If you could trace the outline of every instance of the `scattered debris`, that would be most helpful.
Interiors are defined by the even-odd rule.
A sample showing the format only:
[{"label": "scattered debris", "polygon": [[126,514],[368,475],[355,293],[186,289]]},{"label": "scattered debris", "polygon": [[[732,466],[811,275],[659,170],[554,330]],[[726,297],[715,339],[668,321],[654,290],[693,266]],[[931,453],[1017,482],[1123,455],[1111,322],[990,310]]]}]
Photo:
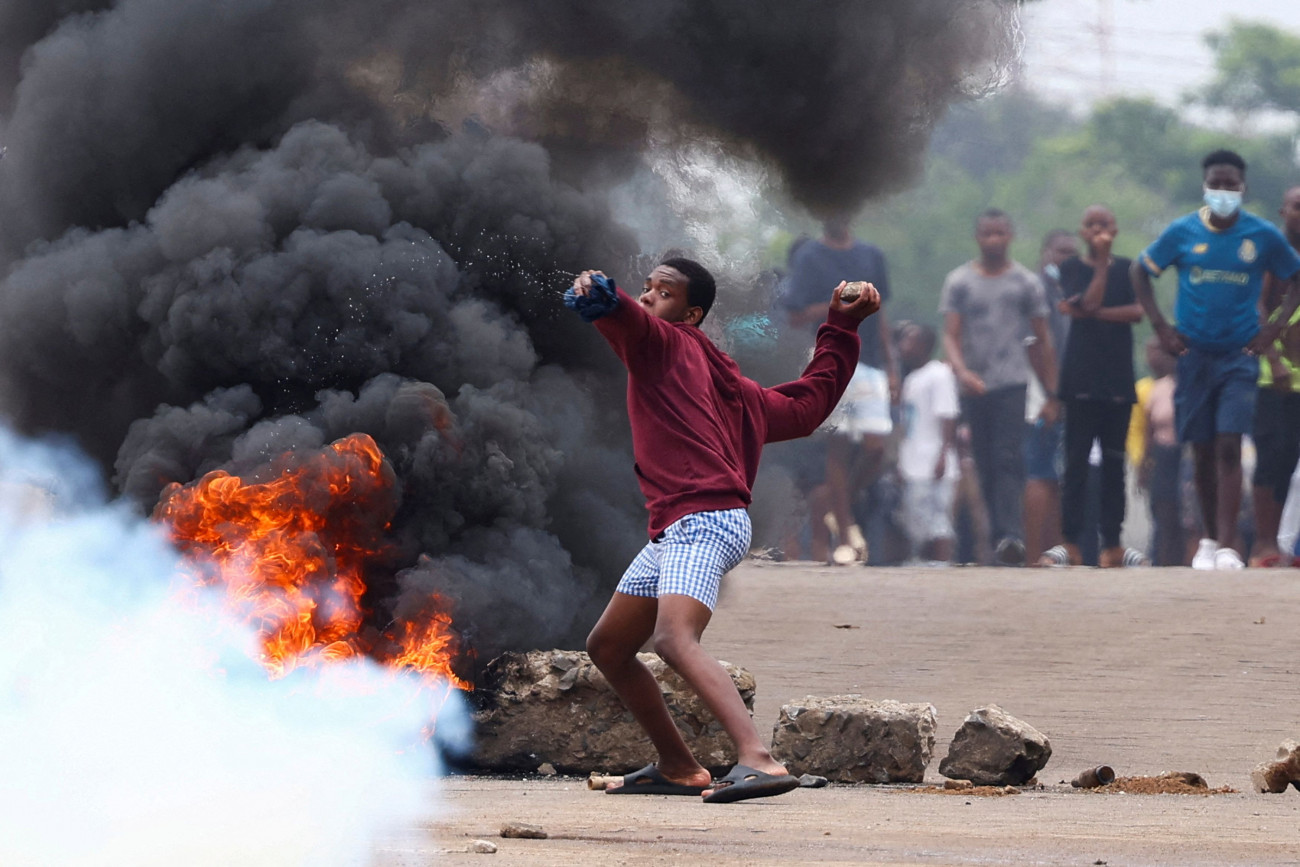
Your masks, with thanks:
[{"label": "scattered debris", "polygon": [[614,775],[605,775],[592,772],[587,781],[587,785],[589,790],[604,791],[611,785],[621,785],[625,777]]},{"label": "scattered debris", "polygon": [[1119,777],[1110,784],[1083,790],[1089,793],[1110,794],[1181,794],[1196,795],[1232,794],[1238,791],[1228,786],[1211,789],[1201,775],[1191,772],[1168,772],[1155,777],[1147,776]]},{"label": "scattered debris", "polygon": [[970,790],[974,788],[974,784],[969,780],[951,779],[945,781],[944,788],[949,790],[960,791]]},{"label": "scattered debris", "polygon": [[541,826],[515,822],[503,824],[499,835],[504,838],[527,839],[547,839],[548,834]]},{"label": "scattered debris", "polygon": [[853,629],[857,629],[862,628],[856,625],[855,624],[844,624],[835,624],[833,625],[835,629],[842,629],[846,630]]},{"label": "scattered debris", "polygon": [[553,764],[549,762],[543,762],[537,769],[537,774],[545,776],[553,776],[557,775],[557,771]]},{"label": "scattered debris", "polygon": [[469,852],[479,854],[495,854],[498,850],[497,845],[489,841],[479,839],[472,842],[469,847]]},{"label": "scattered debris", "polygon": [[829,781],[826,777],[809,773],[805,773],[799,777],[800,788],[822,788],[828,786]]},{"label": "scattered debris", "polygon": [[749,559],[758,560],[764,560],[774,562],[783,562],[787,559],[784,550],[778,547],[766,547],[768,548],[754,549],[749,554]]},{"label": "scattered debris", "polygon": [[1115,771],[1109,765],[1101,765],[1088,769],[1082,772],[1071,781],[1071,786],[1078,788],[1094,788],[1110,784],[1115,781],[1116,777]]},{"label": "scattered debris", "polygon": [[[1013,786],[975,786],[968,781],[946,781],[944,786],[929,786],[910,788],[903,790],[909,792],[923,794],[951,795],[983,797],[1000,797],[1020,794],[1020,789]],[[965,787],[950,787],[948,783],[959,783],[964,782],[969,784]]]}]

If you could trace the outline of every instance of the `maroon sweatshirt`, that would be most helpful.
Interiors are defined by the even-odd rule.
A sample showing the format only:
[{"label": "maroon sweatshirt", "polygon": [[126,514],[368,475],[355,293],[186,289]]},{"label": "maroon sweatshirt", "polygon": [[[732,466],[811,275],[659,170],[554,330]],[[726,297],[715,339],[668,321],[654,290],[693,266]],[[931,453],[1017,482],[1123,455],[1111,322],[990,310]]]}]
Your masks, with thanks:
[{"label": "maroon sweatshirt", "polygon": [[653,318],[638,302],[619,289],[617,309],[594,322],[628,369],[628,411],[632,430],[635,468],[649,511],[649,534],[652,539],[672,523],[690,513],[748,507],[763,444],[808,436],[826,419],[841,397],[855,369],[859,353],[858,320],[834,309],[818,330],[814,356],[798,380],[766,389],[741,374],[738,365],[695,326]]}]

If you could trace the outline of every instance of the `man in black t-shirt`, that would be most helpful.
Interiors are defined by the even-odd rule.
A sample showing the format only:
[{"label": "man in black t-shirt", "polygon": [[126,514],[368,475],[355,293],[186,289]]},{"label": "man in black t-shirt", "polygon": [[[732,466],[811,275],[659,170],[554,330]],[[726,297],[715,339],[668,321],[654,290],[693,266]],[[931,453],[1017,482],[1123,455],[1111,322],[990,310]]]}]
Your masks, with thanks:
[{"label": "man in black t-shirt", "polygon": [[1058,392],[1065,409],[1065,468],[1062,495],[1062,535],[1070,564],[1079,564],[1090,453],[1096,440],[1101,450],[1100,566],[1109,567],[1124,565],[1124,548],[1119,544],[1126,504],[1124,470],[1126,437],[1135,396],[1134,384],[1132,327],[1143,315],[1130,279],[1131,260],[1110,255],[1117,228],[1114,213],[1106,206],[1094,205],[1085,210],[1079,235],[1086,246],[1085,255],[1062,262],[1060,280],[1064,297],[1058,308],[1072,318],[1061,367]]}]

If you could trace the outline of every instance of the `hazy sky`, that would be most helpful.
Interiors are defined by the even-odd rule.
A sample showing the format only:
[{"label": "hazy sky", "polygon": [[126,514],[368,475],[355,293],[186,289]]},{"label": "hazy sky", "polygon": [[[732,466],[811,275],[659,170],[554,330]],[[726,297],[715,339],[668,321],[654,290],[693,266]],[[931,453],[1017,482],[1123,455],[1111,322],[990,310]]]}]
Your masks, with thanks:
[{"label": "hazy sky", "polygon": [[[1109,95],[1148,95],[1168,104],[1176,104],[1184,93],[1206,83],[1213,73],[1212,56],[1202,40],[1206,31],[1224,28],[1232,17],[1248,21],[1264,21],[1300,34],[1300,2],[1296,0],[1241,0],[1232,4],[1221,0],[1043,0],[1029,5],[1023,16],[1026,40],[1024,77],[1027,84],[1044,96],[1078,104]],[[1109,30],[1109,54],[1103,49],[1105,32]]]}]

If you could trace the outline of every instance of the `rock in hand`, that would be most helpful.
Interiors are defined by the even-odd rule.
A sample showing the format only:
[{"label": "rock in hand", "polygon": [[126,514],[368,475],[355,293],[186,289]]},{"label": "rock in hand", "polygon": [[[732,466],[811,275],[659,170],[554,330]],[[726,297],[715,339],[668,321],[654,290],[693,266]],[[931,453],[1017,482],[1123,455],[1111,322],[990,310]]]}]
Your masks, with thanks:
[{"label": "rock in hand", "polygon": [[849,282],[840,293],[840,300],[845,303],[851,303],[857,300],[866,290],[868,283],[860,281]]}]

